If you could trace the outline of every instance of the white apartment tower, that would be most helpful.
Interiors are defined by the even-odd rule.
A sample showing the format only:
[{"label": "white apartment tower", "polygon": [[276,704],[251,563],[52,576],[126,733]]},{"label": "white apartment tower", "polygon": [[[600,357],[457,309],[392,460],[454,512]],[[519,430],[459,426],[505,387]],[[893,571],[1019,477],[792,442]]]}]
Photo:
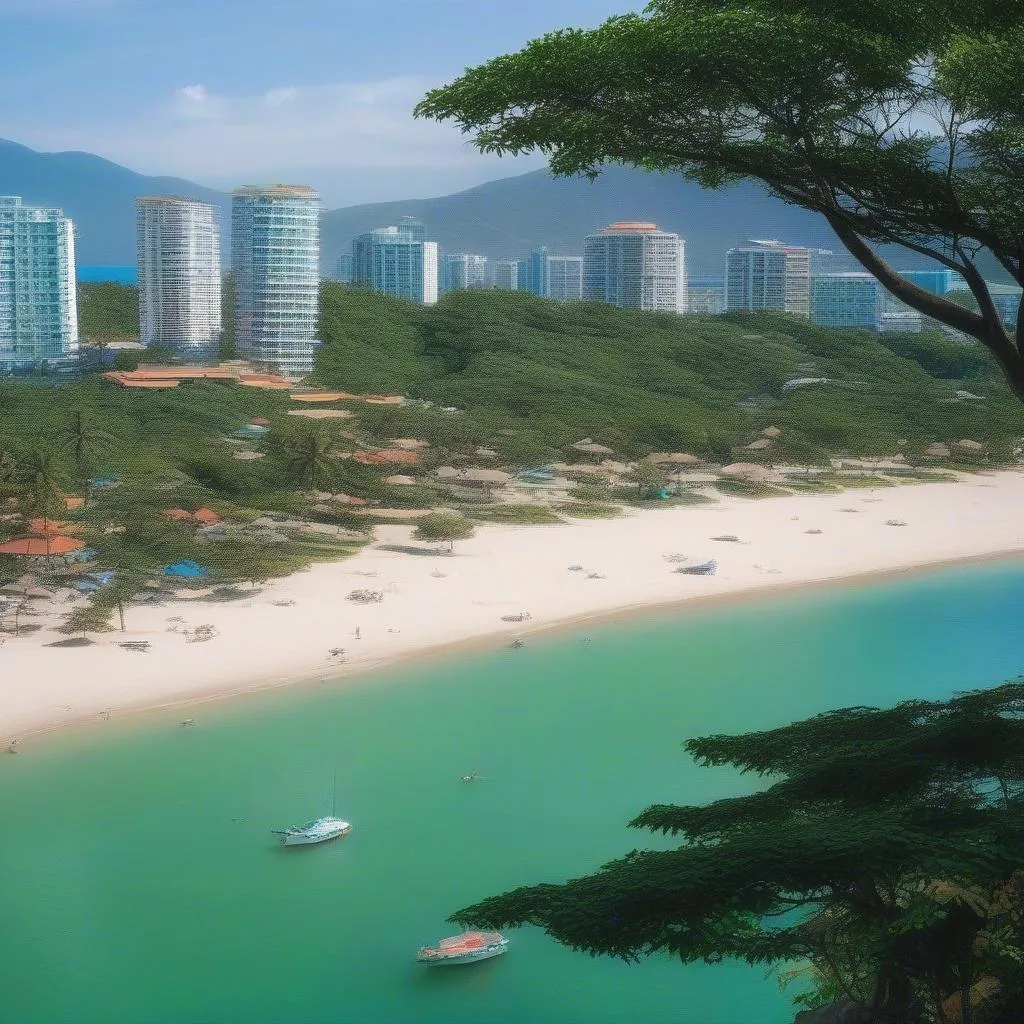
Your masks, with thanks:
[{"label": "white apartment tower", "polygon": [[726,310],[773,310],[803,317],[810,316],[810,253],[807,248],[784,245],[780,242],[754,242],[751,246],[729,249],[726,256],[725,301]]},{"label": "white apartment tower", "polygon": [[22,205],[21,198],[0,196],[0,372],[33,370],[45,365],[56,369],[73,368],[79,345],[77,309],[74,232],[72,223],[61,210]]},{"label": "white apartment tower", "polygon": [[319,288],[319,194],[304,185],[270,185],[239,188],[232,193],[232,271],[235,278],[236,335],[240,356],[296,379],[312,371],[317,347]]},{"label": "white apartment tower", "polygon": [[578,256],[548,256],[548,297],[562,301],[578,301],[582,299],[583,289],[583,258]]},{"label": "white apartment tower", "polygon": [[445,292],[475,288],[484,288],[487,268],[487,258],[482,255],[459,253],[445,255],[443,261],[443,269],[441,290]]},{"label": "white apartment tower", "polygon": [[137,199],[137,251],[140,339],[145,346],[166,346],[184,357],[201,359],[216,355],[222,331],[220,244],[217,211],[212,205],[175,196],[146,196]]},{"label": "white apartment tower", "polygon": [[604,302],[624,308],[682,313],[687,311],[687,282],[685,260],[685,243],[677,234],[660,230],[656,224],[636,221],[625,221],[612,224],[598,233],[587,236],[584,241],[583,272],[583,296],[585,300]]}]

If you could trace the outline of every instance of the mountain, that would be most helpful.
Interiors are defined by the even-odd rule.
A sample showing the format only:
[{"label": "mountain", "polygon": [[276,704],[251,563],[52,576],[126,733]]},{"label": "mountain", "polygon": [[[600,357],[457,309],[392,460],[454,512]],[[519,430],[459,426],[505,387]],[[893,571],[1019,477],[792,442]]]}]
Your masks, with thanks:
[{"label": "mountain", "polygon": [[225,194],[182,179],[142,175],[92,154],[79,152],[41,153],[10,141],[0,140],[0,195],[17,195],[30,204],[60,207],[76,224],[76,260],[83,265],[126,265],[135,263],[136,255],[134,199],[140,195],[169,193],[212,203],[220,208],[224,227],[229,224],[229,197]]}]

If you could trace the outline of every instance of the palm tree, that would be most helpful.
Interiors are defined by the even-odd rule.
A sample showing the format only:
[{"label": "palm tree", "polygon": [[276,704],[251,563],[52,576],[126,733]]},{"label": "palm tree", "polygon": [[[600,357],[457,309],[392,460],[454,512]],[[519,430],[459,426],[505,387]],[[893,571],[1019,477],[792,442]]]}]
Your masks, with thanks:
[{"label": "palm tree", "polygon": [[330,453],[333,446],[333,439],[315,430],[310,430],[286,442],[285,452],[287,469],[290,475],[302,489],[309,491],[318,490],[324,484],[330,481],[336,472],[337,466]]},{"label": "palm tree", "polygon": [[64,447],[70,451],[83,483],[85,496],[88,497],[88,464],[90,457],[103,450],[109,449],[116,439],[109,432],[90,426],[81,410],[75,410],[68,424],[61,432],[60,436]]},{"label": "palm tree", "polygon": [[20,463],[18,474],[21,488],[32,510],[45,517],[53,514],[64,507],[59,476],[49,453],[41,449],[37,449]]}]

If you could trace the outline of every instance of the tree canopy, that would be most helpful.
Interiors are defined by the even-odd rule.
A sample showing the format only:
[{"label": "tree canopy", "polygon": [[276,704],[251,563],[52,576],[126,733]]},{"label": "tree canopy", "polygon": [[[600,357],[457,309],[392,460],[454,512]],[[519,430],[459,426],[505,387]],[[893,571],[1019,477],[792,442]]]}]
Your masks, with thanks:
[{"label": "tree canopy", "polygon": [[[539,149],[557,175],[596,174],[603,164],[622,163],[653,170],[678,172],[710,188],[754,178],[787,201],[822,214],[847,249],[897,297],[920,312],[980,340],[994,353],[1018,397],[1024,398],[1024,311],[1012,332],[1001,323],[982,275],[986,266],[996,266],[1020,285],[1024,282],[1024,5],[1020,0],[868,0],[848,4],[825,0],[653,0],[644,13],[614,17],[595,30],[559,30],[469,71],[448,86],[432,90],[416,108],[418,116],[455,120],[483,152],[518,154]],[[877,244],[897,244],[962,274],[979,307],[975,311],[932,294],[899,275],[878,253]]]},{"label": "tree canopy", "polygon": [[[800,999],[811,1006],[842,999],[857,1002],[894,1024],[948,1020],[941,1007],[956,995],[965,1020],[1006,1020],[999,1008],[1018,1005],[1024,991],[1024,683],[1016,682],[940,702],[910,701],[885,710],[855,706],[765,732],[692,739],[684,747],[705,766],[732,765],[772,781],[753,795],[723,799],[706,806],[651,806],[631,825],[681,838],[683,844],[674,850],[632,852],[587,877],[515,890],[456,912],[452,920],[483,927],[534,924],[574,949],[632,959],[665,950],[687,962],[736,958],[757,964],[805,964],[811,983]],[[969,1016],[970,1005],[981,999],[989,1016]]]}]

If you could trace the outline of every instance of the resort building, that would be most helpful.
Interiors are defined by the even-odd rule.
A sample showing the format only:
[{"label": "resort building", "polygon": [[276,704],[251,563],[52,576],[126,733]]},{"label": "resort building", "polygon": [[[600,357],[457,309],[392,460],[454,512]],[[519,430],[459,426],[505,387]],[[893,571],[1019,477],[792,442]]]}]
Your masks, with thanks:
[{"label": "resort building", "polygon": [[0,197],[0,372],[34,370],[43,367],[56,370],[73,369],[76,364],[79,344],[77,310],[74,232],[72,223],[61,210],[23,205],[20,197]]},{"label": "resort building", "polygon": [[445,292],[486,287],[487,258],[481,255],[460,253],[445,255],[443,262],[443,270],[440,288]]},{"label": "resort building", "polygon": [[436,242],[423,239],[423,225],[411,218],[403,218],[403,225],[376,229],[357,236],[352,244],[353,283],[370,287],[374,291],[424,304],[435,304],[438,297],[438,255]]},{"label": "resort building", "polygon": [[232,195],[232,269],[235,279],[236,338],[240,355],[252,362],[271,367],[291,377],[300,377],[312,371],[317,341],[319,286],[319,195],[308,186],[272,185],[240,188]]},{"label": "resort building", "polygon": [[496,289],[513,291],[518,290],[518,271],[519,261],[508,259],[499,259],[494,262],[492,287]]},{"label": "resort building", "polygon": [[143,345],[167,347],[190,359],[202,359],[216,356],[222,332],[220,244],[217,211],[212,205],[174,196],[147,196],[136,199],[138,291],[141,341]]},{"label": "resort building", "polygon": [[625,221],[615,223],[597,233],[589,235],[584,239],[583,272],[583,299],[602,302],[625,308],[683,313],[687,311],[687,284],[685,262],[685,242],[676,234],[660,230],[655,223]]},{"label": "resort building", "polygon": [[726,252],[725,303],[726,311],[749,310],[773,310],[803,317],[810,316],[810,254],[808,248],[789,246],[777,241],[764,242],[756,241],[749,246],[730,249]]},{"label": "resort building", "polygon": [[868,273],[845,272],[817,275],[811,278],[811,318],[814,323],[824,326],[847,328],[857,328],[874,331],[878,331],[885,308],[885,290],[874,276]]},{"label": "resort building", "polygon": [[583,287],[583,258],[579,256],[550,256],[547,261],[548,267],[548,297],[562,301],[578,301],[582,299]]}]

